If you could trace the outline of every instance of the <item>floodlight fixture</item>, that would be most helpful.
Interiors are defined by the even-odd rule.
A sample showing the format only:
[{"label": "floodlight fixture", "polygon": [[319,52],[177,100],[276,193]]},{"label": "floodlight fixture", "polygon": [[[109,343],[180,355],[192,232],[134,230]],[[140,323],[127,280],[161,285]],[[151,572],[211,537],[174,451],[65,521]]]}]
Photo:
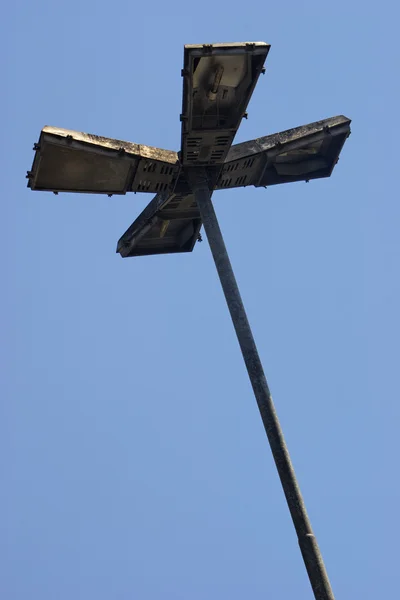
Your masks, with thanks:
[{"label": "floodlight fixture", "polygon": [[265,187],[272,185],[329,177],[338,161],[340,152],[350,132],[350,120],[343,116],[338,116],[299,127],[232,146],[222,167],[216,188],[221,189],[246,186]]},{"label": "floodlight fixture", "polygon": [[45,191],[105,194],[124,194],[128,192],[161,192],[168,189],[179,171],[178,156],[176,152],[69,130],[52,127],[43,127],[38,143],[34,145],[35,155],[32,170],[27,174],[29,187],[33,190]]},{"label": "floodlight fixture", "polygon": [[265,71],[264,65],[270,46],[262,42],[247,43],[188,45],[184,50],[181,148],[178,153],[148,146],[52,127],[45,127],[34,147],[35,153],[32,169],[27,173],[28,185],[32,190],[60,192],[79,192],[111,195],[132,192],[151,192],[157,194],[118,241],[117,250],[122,257],[190,252],[200,238],[200,228],[204,226],[217,270],[290,512],[315,599],[320,600],[335,600],[322,557],[309,520],[236,281],[211,200],[214,190],[251,186],[258,187],[330,177],[346,139],[350,134],[350,118],[338,116],[239,144],[232,144],[260,74]]},{"label": "floodlight fixture", "polygon": [[262,72],[264,63],[270,48],[268,44],[261,42],[254,43],[219,44],[209,45],[187,45],[184,50],[183,91],[181,161],[184,166],[209,166],[223,163],[243,118],[246,114],[246,109],[259,76]]}]

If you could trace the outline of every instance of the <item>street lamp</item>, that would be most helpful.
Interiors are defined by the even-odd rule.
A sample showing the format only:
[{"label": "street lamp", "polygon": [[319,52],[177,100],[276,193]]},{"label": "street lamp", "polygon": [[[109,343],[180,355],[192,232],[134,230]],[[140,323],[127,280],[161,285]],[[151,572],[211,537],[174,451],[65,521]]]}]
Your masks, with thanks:
[{"label": "street lamp", "polygon": [[189,45],[184,48],[182,128],[180,153],[52,127],[45,127],[34,147],[35,153],[32,169],[27,173],[28,185],[32,190],[116,194],[131,192],[151,192],[157,194],[118,241],[117,250],[122,257],[185,252],[191,252],[200,236],[201,224],[205,230],[278,472],[297,535],[300,548],[316,600],[335,600],[322,557],[309,520],[235,278],[211,200],[214,190],[250,186],[256,187],[330,177],[344,143],[350,132],[350,120],[342,115],[236,145],[232,143],[260,74],[264,72],[264,65],[270,46],[262,42],[250,43]]}]

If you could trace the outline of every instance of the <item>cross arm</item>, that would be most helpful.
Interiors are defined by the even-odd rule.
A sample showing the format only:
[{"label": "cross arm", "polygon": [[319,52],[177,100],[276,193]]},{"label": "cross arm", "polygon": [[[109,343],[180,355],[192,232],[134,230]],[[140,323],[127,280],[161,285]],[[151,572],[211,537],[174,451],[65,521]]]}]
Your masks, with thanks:
[{"label": "cross arm", "polygon": [[43,127],[38,143],[34,145],[35,154],[31,171],[27,174],[28,186],[33,190],[60,192],[79,192],[114,195],[130,192],[161,192],[169,188],[179,173],[178,156],[176,152],[100,136],[54,127]]}]

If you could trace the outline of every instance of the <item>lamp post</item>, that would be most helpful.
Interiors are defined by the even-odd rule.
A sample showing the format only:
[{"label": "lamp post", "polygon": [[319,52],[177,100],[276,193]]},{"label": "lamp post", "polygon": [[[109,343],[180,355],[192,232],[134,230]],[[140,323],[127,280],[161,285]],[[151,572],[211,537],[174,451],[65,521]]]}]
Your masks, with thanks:
[{"label": "lamp post", "polygon": [[302,555],[316,600],[334,600],[326,569],[310,523],[236,281],[210,196],[216,190],[253,185],[257,187],[330,177],[344,143],[350,132],[350,120],[343,115],[231,146],[259,76],[264,70],[264,63],[270,48],[267,43],[253,43],[190,45],[184,49],[182,128],[181,149],[179,153],[107,138],[45,126],[35,147],[35,154],[32,170],[27,173],[28,185],[32,190],[118,194],[130,192],[155,192],[156,196],[118,241],[117,250],[122,257],[175,253],[192,251],[200,235],[201,224],[205,230],[248,373],[299,542]]}]

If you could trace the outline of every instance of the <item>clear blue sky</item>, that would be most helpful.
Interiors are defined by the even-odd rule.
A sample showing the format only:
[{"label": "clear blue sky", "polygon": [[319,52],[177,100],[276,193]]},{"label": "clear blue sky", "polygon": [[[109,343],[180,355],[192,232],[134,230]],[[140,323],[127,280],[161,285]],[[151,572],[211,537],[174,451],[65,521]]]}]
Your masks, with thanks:
[{"label": "clear blue sky", "polygon": [[122,260],[115,252],[116,241],[152,197],[147,195],[111,197],[33,193],[26,188],[25,172],[30,168],[40,129],[47,124],[173,149],[179,149],[183,44],[257,39],[271,43],[266,76],[260,79],[236,142],[339,114],[353,118],[352,132],[332,179],[257,190],[253,188],[215,193],[215,205],[308,508],[325,559],[337,600],[395,598],[398,589],[399,485],[399,261],[398,122],[399,94],[398,9],[394,2],[212,2],[64,1],[9,2],[2,14],[2,159],[0,235],[3,285],[0,303],[2,328],[0,450],[2,490],[0,498],[0,597],[5,600],[219,600],[310,599],[312,595],[273,462],[206,241],[191,254]]}]

